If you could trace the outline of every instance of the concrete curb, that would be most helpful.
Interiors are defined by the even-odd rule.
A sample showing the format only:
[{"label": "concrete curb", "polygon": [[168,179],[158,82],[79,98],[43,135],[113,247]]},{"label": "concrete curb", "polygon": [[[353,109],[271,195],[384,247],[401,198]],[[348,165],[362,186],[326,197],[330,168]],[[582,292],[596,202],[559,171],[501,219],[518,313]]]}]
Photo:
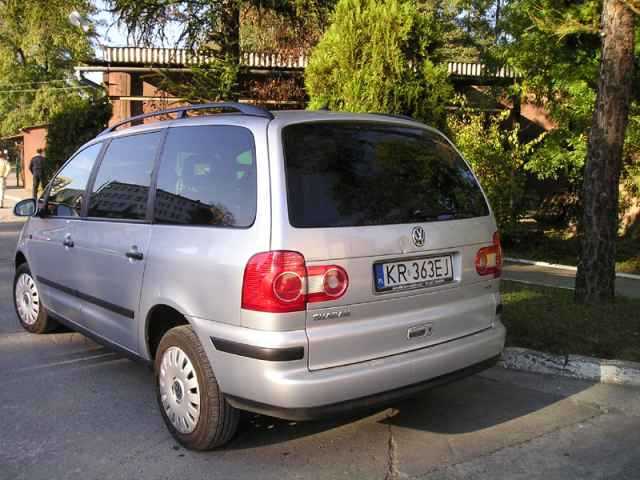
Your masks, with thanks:
[{"label": "concrete curb", "polygon": [[564,356],[551,354],[523,348],[509,347],[504,350],[499,364],[505,368],[537,373],[551,374],[592,381],[600,383],[640,387],[640,363],[615,360],[607,360],[577,355]]},{"label": "concrete curb", "polygon": [[[562,270],[577,271],[577,267],[573,266],[564,265],[551,263],[540,261],[535,261],[524,259],[509,257],[505,257],[504,260],[511,263],[515,263],[522,264],[539,266],[547,268],[559,269]],[[631,279],[636,280],[640,280],[640,275],[634,274],[624,273],[616,273],[616,277]]]}]

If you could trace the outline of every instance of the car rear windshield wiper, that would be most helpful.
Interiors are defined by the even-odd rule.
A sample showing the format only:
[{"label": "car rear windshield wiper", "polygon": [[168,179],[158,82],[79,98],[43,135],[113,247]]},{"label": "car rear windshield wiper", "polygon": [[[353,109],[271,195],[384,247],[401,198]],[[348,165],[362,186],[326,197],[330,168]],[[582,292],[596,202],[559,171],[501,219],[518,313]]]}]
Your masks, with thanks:
[{"label": "car rear windshield wiper", "polygon": [[436,221],[456,219],[469,218],[477,216],[470,212],[450,210],[446,210],[438,212],[433,213],[429,212],[429,213],[418,210],[412,210],[411,214],[416,220],[427,221]]}]

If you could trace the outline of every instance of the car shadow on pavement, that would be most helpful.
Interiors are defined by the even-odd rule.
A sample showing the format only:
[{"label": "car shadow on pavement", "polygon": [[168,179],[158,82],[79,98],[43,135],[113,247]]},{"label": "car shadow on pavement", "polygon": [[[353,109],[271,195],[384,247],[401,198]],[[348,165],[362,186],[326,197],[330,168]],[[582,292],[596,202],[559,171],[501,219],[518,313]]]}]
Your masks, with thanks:
[{"label": "car shadow on pavement", "polygon": [[[542,412],[537,420],[541,429],[545,423],[551,425],[563,415],[563,409],[554,405],[591,386],[583,382],[576,382],[574,388],[552,393],[542,393],[538,391],[476,375],[460,381],[428,390],[414,397],[366,411],[359,411],[346,416],[326,421],[292,422],[255,414],[246,414],[237,437],[226,449],[247,449],[276,444],[326,432],[363,421],[374,422],[384,425],[437,434],[453,435],[477,432],[507,423],[517,419]],[[549,421],[545,421],[545,415],[549,416]]]},{"label": "car shadow on pavement", "polygon": [[379,412],[368,411],[342,417],[338,419],[317,421],[304,421],[300,422],[285,420],[247,412],[243,412],[238,433],[232,442],[226,446],[224,450],[238,450],[251,449],[264,446],[270,446],[327,432],[359,421]]},{"label": "car shadow on pavement", "polygon": [[[543,391],[492,378],[481,374],[423,392],[414,397],[371,409],[354,411],[342,416],[321,421],[293,422],[244,412],[238,435],[224,450],[239,451],[281,445],[291,441],[320,436],[333,432],[347,432],[363,441],[374,432],[386,431],[391,427],[405,431],[422,433],[421,441],[439,435],[449,436],[494,430],[496,435],[526,435],[551,429],[556,425],[592,415],[585,410],[577,411],[578,407],[568,398],[592,386],[586,382],[571,383],[561,391]],[[5,341],[4,354],[9,358],[12,372],[19,370],[34,382],[43,382],[47,373],[56,371],[55,378],[75,378],[78,374],[90,375],[92,390],[107,404],[127,398],[129,408],[101,426],[105,434],[118,435],[130,428],[128,416],[140,411],[150,426],[160,428],[162,421],[154,400],[152,375],[147,365],[130,361],[77,333],[62,329],[55,333],[39,336],[17,336]],[[82,406],[91,417],[97,413],[90,401]],[[548,376],[537,376],[535,382],[549,382]],[[87,388],[83,384],[71,387],[74,392]],[[525,417],[527,422],[514,422]]]},{"label": "car shadow on pavement", "polygon": [[477,375],[460,382],[452,383],[424,393],[413,399],[408,399],[396,405],[397,414],[385,421],[392,425],[425,431],[449,434],[458,434],[469,433],[493,427],[546,409],[548,414],[550,407],[590,386],[577,381],[573,389],[559,393],[541,393],[509,383],[500,382]]}]

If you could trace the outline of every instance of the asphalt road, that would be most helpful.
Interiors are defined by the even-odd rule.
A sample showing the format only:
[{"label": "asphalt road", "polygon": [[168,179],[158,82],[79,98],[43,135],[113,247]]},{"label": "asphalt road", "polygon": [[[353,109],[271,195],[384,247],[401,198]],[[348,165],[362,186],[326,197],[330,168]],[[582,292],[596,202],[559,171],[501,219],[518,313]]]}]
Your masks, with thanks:
[{"label": "asphalt road", "polygon": [[0,479],[210,479],[402,479],[416,477],[426,479],[600,479],[605,478],[636,479],[640,477],[640,390],[509,371],[497,368],[371,414],[332,421],[297,424],[254,415],[244,417],[239,435],[226,450],[203,453],[190,452],[180,448],[166,431],[155,403],[150,371],[99,346],[76,333],[66,332],[37,336],[21,332],[11,304],[11,258],[17,230],[0,223]]}]

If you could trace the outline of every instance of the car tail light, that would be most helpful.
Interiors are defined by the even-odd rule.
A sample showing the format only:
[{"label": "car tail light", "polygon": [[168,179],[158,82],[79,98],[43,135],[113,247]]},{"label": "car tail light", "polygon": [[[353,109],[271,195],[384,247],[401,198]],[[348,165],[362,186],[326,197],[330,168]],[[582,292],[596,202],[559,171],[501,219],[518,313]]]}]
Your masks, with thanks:
[{"label": "car tail light", "polygon": [[343,268],[336,265],[331,265],[327,266],[314,266],[308,268],[307,287],[307,302],[320,302],[334,300],[343,296],[347,289],[349,281],[347,273]]},{"label": "car tail light", "polygon": [[250,310],[277,313],[304,311],[308,302],[319,302],[337,299],[344,295],[348,287],[349,278],[346,272],[342,267],[335,265],[306,267],[304,258],[300,253],[291,251],[272,251],[256,254],[250,259],[245,269],[242,293],[242,308]]},{"label": "car tail light", "polygon": [[482,248],[476,253],[475,265],[477,273],[483,276],[488,275],[492,275],[496,278],[500,277],[502,268],[502,250],[500,240],[499,232],[495,232],[493,236],[493,242],[491,246]]},{"label": "car tail light", "polygon": [[256,254],[249,261],[245,269],[242,294],[242,308],[259,311],[272,312],[290,312],[304,310],[306,305],[305,296],[305,287],[306,269],[304,257],[299,252],[285,251],[275,251]]}]

